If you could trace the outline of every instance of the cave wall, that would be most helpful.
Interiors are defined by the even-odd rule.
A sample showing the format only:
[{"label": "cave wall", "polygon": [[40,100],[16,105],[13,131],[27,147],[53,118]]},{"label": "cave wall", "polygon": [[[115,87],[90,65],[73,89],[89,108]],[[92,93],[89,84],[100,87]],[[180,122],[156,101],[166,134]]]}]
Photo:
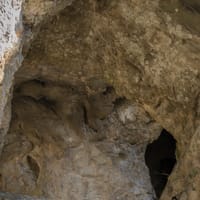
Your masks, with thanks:
[{"label": "cave wall", "polygon": [[[78,93],[93,97],[84,107],[92,110],[95,106],[90,103],[96,100],[96,95],[104,91],[107,85],[112,86],[119,97],[125,98],[131,102],[140,104],[151,116],[158,123],[164,128],[171,132],[177,141],[177,165],[169,178],[168,185],[160,199],[166,200],[175,198],[180,199],[198,199],[200,192],[198,188],[199,182],[199,164],[198,157],[200,150],[198,146],[199,134],[200,99],[199,95],[200,79],[200,71],[199,62],[200,56],[199,46],[200,42],[198,25],[200,18],[198,1],[194,0],[158,1],[141,0],[111,1],[80,0],[70,1],[53,1],[31,0],[22,4],[22,18],[20,18],[21,2],[19,2],[16,13],[17,17],[11,15],[10,19],[17,19],[11,27],[17,26],[17,32],[13,32],[13,28],[7,31],[16,35],[20,32],[18,42],[18,46],[16,40],[10,40],[14,46],[8,46],[11,56],[2,58],[0,94],[1,100],[0,109],[1,131],[1,144],[7,131],[10,118],[10,100],[12,96],[13,76],[15,75],[15,84],[17,89],[25,82],[35,80],[50,81],[54,85],[70,85],[78,90]],[[98,114],[90,112],[89,125],[95,130],[98,123],[92,119]],[[31,87],[25,91],[31,93],[27,96],[37,95],[38,90]],[[24,60],[19,70],[15,73],[21,62],[21,49],[23,47]],[[8,11],[16,8],[5,4]],[[24,31],[20,26],[23,21]],[[2,56],[7,50],[2,49]],[[6,26],[12,23],[5,21]],[[1,39],[5,33],[1,31]],[[154,138],[158,137],[155,132]],[[103,114],[99,110],[99,115]],[[4,64],[5,59],[7,64]]]},{"label": "cave wall", "polygon": [[11,126],[6,138],[0,162],[0,171],[1,177],[0,186],[1,190],[18,194],[18,193],[33,196],[44,197],[48,199],[72,200],[87,199],[113,199],[130,200],[134,199],[141,200],[149,200],[155,197],[155,193],[151,184],[147,166],[145,165],[144,156],[146,145],[159,135],[162,129],[144,110],[139,104],[133,104],[126,99],[120,100],[112,88],[102,88],[102,92],[98,92],[92,95],[82,92],[71,86],[61,85],[50,82],[34,80],[23,83],[20,87],[16,88],[13,99],[12,116]]},{"label": "cave wall", "polygon": [[[34,1],[27,1],[17,0],[9,1],[5,0],[5,1],[0,2],[1,9],[0,10],[0,98],[0,141],[0,152],[3,144],[4,137],[7,131],[9,126],[10,116],[10,103],[12,96],[12,91],[14,79],[14,75],[21,65],[24,56],[28,50],[30,44],[36,34],[39,30],[40,26],[47,18],[55,15],[66,6],[71,4],[73,0],[65,1],[60,0],[55,2],[51,1],[42,1],[38,0]],[[22,46],[23,48],[23,55],[22,52]]]}]

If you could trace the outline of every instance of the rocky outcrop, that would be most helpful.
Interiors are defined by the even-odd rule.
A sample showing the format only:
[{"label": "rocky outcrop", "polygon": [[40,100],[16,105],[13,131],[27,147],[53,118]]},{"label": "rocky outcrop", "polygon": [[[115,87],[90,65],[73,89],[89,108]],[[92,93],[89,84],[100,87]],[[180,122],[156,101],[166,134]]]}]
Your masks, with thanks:
[{"label": "rocky outcrop", "polygon": [[[12,59],[6,58],[7,66],[3,62],[1,91],[0,121],[5,120],[1,134],[3,139],[8,129],[11,92],[9,93],[11,86],[15,85],[10,129],[6,137],[6,141],[2,155],[1,168],[3,188],[9,191],[40,195],[44,194],[50,198],[63,199],[150,199],[154,196],[147,169],[145,165],[144,156],[146,145],[156,139],[163,128],[171,132],[177,142],[176,158],[177,163],[170,177],[167,185],[161,197],[162,200],[181,199],[196,200],[200,195],[198,187],[200,170],[198,160],[199,150],[198,146],[199,136],[200,98],[200,50],[199,23],[200,17],[198,0],[154,1],[144,0],[108,1],[104,0],[100,1],[90,0],[56,1],[31,0],[23,3],[22,8],[24,31],[21,32],[20,17],[16,18],[17,31],[14,35],[20,34],[18,42],[21,46],[11,39],[12,46],[5,47],[11,51]],[[21,61],[20,52],[22,46],[24,59],[19,70],[15,73],[19,66]],[[21,183],[16,187],[17,178],[21,177]],[[17,16],[20,16],[21,4],[19,4]],[[10,179],[14,180],[15,187],[10,183]],[[8,10],[16,8],[7,6]],[[15,83],[12,81],[15,74]],[[10,166],[9,171],[6,166]],[[1,52],[5,53],[4,48]]]}]

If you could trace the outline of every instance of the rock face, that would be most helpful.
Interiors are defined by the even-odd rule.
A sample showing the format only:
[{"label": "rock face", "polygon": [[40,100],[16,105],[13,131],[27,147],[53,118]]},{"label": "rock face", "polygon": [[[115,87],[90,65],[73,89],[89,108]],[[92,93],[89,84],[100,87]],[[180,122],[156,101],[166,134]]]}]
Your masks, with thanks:
[{"label": "rock face", "polygon": [[[153,1],[147,0],[110,0],[80,0],[58,1],[30,0],[16,3],[3,2],[2,16],[8,18],[0,24],[1,52],[0,85],[0,127],[1,147],[4,146],[1,156],[0,171],[1,176],[0,185],[2,190],[36,196],[42,196],[52,199],[81,199],[126,200],[133,199],[149,200],[155,197],[148,170],[144,158],[146,146],[158,137],[163,128],[169,131],[177,141],[176,157],[177,163],[160,198],[164,200],[178,199],[183,200],[197,200],[200,195],[199,185],[200,165],[198,157],[200,150],[199,144],[200,116],[200,34],[199,24],[200,18],[200,5],[198,0]],[[10,118],[12,88],[14,88],[12,103],[12,119],[8,133]],[[9,33],[7,37],[5,30]],[[21,64],[23,54],[24,58]]]},{"label": "rock face", "polygon": [[21,0],[17,0],[15,1],[2,1],[0,7],[0,153],[2,148],[4,137],[8,129],[10,118],[10,96],[13,78],[14,74],[19,66],[21,61],[20,52],[20,38],[22,34],[22,23],[20,15],[21,11]]},{"label": "rock face", "polygon": [[161,127],[151,119],[139,105],[131,104],[125,100],[119,103],[115,103],[118,99],[113,90],[110,89],[92,96],[85,96],[71,87],[61,86],[57,86],[51,83],[31,81],[16,89],[18,91],[13,98],[13,109],[11,126],[6,139],[2,155],[0,171],[1,172],[2,190],[38,196],[44,196],[50,199],[58,199],[62,200],[69,199],[138,199],[145,200],[154,198],[154,192],[150,182],[148,170],[144,160],[145,145],[161,132]]}]

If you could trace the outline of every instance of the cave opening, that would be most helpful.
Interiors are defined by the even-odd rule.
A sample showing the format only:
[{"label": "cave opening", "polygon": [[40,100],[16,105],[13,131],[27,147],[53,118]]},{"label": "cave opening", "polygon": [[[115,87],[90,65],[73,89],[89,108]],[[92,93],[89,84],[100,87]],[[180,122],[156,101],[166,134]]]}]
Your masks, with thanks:
[{"label": "cave opening", "polygon": [[176,141],[172,135],[164,129],[163,129],[160,135],[157,140],[154,141],[147,146],[145,154],[145,160],[147,167],[148,165],[151,181],[157,197],[159,199],[167,183],[169,175],[170,175],[176,163],[176,158],[175,154],[176,148]]}]

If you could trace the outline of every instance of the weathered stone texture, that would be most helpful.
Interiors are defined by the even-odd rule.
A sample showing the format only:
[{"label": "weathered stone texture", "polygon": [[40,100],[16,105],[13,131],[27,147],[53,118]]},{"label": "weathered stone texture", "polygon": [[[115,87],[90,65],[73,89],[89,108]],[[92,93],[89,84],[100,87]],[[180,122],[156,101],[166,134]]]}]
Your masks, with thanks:
[{"label": "weathered stone texture", "polygon": [[4,1],[6,0],[0,2],[0,153],[2,148],[3,143],[3,139],[8,129],[10,118],[10,107],[9,100],[11,97],[11,89],[13,82],[14,74],[20,65],[21,64],[21,60],[19,55],[20,51],[20,39],[22,35],[21,7],[21,0],[11,1]]},{"label": "weathered stone texture", "polygon": [[[23,3],[23,16],[24,30],[22,34],[19,20],[21,5],[18,6],[16,22],[0,24],[0,34],[3,43],[0,53],[5,54],[5,49],[9,48],[14,56],[12,45],[16,44],[17,33],[12,34],[15,26],[24,37],[23,42],[24,60],[19,70],[15,73],[21,61],[21,57],[16,54],[12,59],[5,58],[9,67],[4,67],[5,59],[2,58],[0,94],[0,122],[4,119],[5,129],[0,135],[4,136],[8,127],[9,115],[4,115],[6,102],[8,112],[10,108],[8,99],[12,96],[8,92],[13,84],[12,79],[15,74],[15,96],[13,103],[13,116],[11,126],[6,141],[17,146],[5,146],[2,158],[12,156],[9,160],[2,161],[6,166],[1,165],[4,175],[5,187],[9,190],[15,190],[28,193],[44,193],[51,198],[90,199],[118,199],[110,192],[116,189],[119,199],[139,199],[152,198],[153,193],[137,190],[138,182],[145,186],[145,191],[152,190],[143,157],[145,145],[157,137],[161,126],[171,132],[177,141],[177,164],[171,176],[161,199],[165,200],[178,199],[198,200],[200,195],[199,184],[199,176],[200,172],[198,158],[200,151],[198,147],[199,140],[200,114],[200,33],[199,25],[200,15],[198,0],[177,0],[173,1],[163,0],[130,0],[108,1],[88,0],[58,1],[29,0]],[[20,166],[27,168],[28,164],[26,159],[29,154],[41,171],[37,185],[35,179],[30,169],[23,171],[22,181],[28,182],[26,189],[20,183],[18,188],[9,184],[9,177],[21,176]],[[10,43],[5,42],[6,36],[5,29],[1,29],[5,25],[9,27]],[[68,196],[63,196],[64,185],[71,185],[73,190],[66,192]],[[16,8],[4,1],[3,5],[7,12]],[[136,169],[131,163],[141,167]],[[18,148],[24,142],[23,149]],[[136,191],[144,196],[137,196]],[[11,166],[10,171],[4,167]],[[55,171],[56,167],[62,171]],[[101,181],[97,181],[99,176]]]},{"label": "weathered stone texture", "polygon": [[150,200],[155,196],[150,181],[148,170],[145,164],[144,157],[146,145],[160,134],[162,128],[138,105],[124,100],[119,104],[113,104],[117,98],[112,89],[89,97],[85,94],[80,95],[75,89],[68,87],[55,86],[53,83],[32,81],[24,84],[18,89],[13,100],[13,110],[11,127],[6,139],[1,159],[0,171],[1,175],[1,189],[18,193],[23,193],[31,195],[44,196],[50,199],[58,199],[62,200],[71,199],[75,200],[84,199],[133,199]]}]

